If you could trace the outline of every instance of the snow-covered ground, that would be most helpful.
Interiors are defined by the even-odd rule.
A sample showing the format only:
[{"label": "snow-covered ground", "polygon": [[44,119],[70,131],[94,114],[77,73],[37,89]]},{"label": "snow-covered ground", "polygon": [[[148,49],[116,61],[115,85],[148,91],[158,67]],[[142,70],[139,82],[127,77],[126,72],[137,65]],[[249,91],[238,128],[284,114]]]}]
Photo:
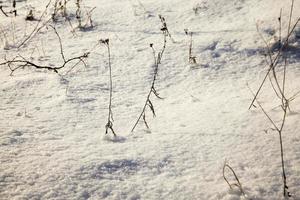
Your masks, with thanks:
[{"label": "snow-covered ground", "polygon": [[[282,7],[282,35],[286,36],[291,0],[163,0],[82,0],[82,14],[96,6],[92,16],[95,28],[71,32],[70,24],[61,17],[53,24],[61,38],[65,57],[70,58],[91,51],[86,61],[87,66],[79,65],[69,72],[71,64],[60,70],[58,74],[48,70],[38,70],[31,67],[17,70],[12,74],[7,65],[0,65],[0,200],[25,199],[31,200],[44,199],[123,199],[175,199],[212,199],[231,200],[242,199],[265,200],[282,199],[282,183],[279,136],[259,107],[247,110],[253,97],[247,85],[256,92],[268,69],[264,54],[265,44],[257,32],[256,23],[264,37],[272,44],[272,39],[278,35],[278,18]],[[19,0],[17,4],[18,17],[6,17],[0,12],[0,63],[13,58],[19,54],[32,62],[50,66],[58,66],[63,63],[58,37],[50,26],[45,27],[20,49],[16,48],[34,28],[38,21],[31,22],[23,20],[31,8],[36,19],[42,14],[48,1],[38,0],[25,1]],[[300,199],[300,97],[291,102],[283,132],[283,141],[288,187],[293,199]],[[152,99],[157,116],[153,118],[150,110],[146,111],[150,131],[141,122],[132,134],[132,128],[141,111],[152,82],[154,60],[149,44],[153,43],[157,52],[162,48],[163,42],[159,14],[165,17],[169,31],[175,41],[168,40],[159,70],[155,88],[163,99]],[[290,40],[292,47],[288,54],[286,93],[289,98],[300,90],[300,25]],[[105,125],[107,121],[109,94],[109,74],[106,46],[98,44],[99,39],[110,39],[113,81],[113,91],[112,108],[114,116],[114,129],[119,137],[105,136]],[[259,96],[260,102],[275,122],[279,124],[282,113],[278,99],[268,80]],[[242,195],[236,187],[231,191],[223,178],[222,171],[225,159],[237,174],[246,194]],[[189,38],[183,33],[186,28],[193,32],[193,52],[198,64],[189,64],[188,59]],[[75,0],[70,0],[67,9],[73,28],[77,26]],[[299,17],[300,2],[295,0],[293,22]],[[54,0],[43,17],[41,24],[51,17]],[[11,1],[1,1],[4,10],[11,10]],[[281,81],[283,68],[281,64],[277,69]],[[233,176],[227,171],[228,178],[234,182]]]}]

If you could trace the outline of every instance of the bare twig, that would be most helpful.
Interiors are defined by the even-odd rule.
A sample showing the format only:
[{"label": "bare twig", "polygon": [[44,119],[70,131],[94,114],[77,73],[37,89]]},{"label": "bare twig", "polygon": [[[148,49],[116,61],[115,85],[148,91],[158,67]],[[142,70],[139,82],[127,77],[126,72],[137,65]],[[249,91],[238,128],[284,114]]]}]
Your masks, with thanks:
[{"label": "bare twig", "polygon": [[58,33],[56,28],[55,27],[55,26],[50,25],[50,26],[54,31],[58,38],[60,46],[60,51],[63,61],[66,62],[66,61],[63,50],[62,41],[60,35]]},{"label": "bare twig", "polygon": [[90,52],[87,52],[82,55],[73,57],[68,59],[66,59],[64,55],[62,42],[60,37],[55,27],[54,26],[50,26],[55,32],[59,40],[60,47],[60,51],[63,61],[63,63],[59,66],[53,67],[45,65],[37,64],[30,61],[20,55],[19,55],[15,57],[11,60],[8,60],[2,63],[0,63],[0,65],[7,65],[11,71],[11,76],[17,70],[21,68],[29,67],[33,67],[39,69],[47,69],[54,72],[58,73],[59,70],[63,68],[68,64],[74,61],[78,61],[75,65],[82,63],[85,67],[86,65],[86,64],[84,60],[89,56]]},{"label": "bare twig", "polygon": [[[240,192],[245,196],[245,193],[241,184],[239,180],[237,175],[233,169],[229,164],[228,165],[225,159],[225,162],[223,166],[223,177],[226,182],[230,188],[231,189],[233,189],[233,186],[237,186],[235,187],[239,188]],[[225,174],[225,172],[226,168],[230,170],[232,173],[236,181],[236,183],[230,183],[227,178]]]},{"label": "bare twig", "polygon": [[46,26],[51,19],[51,18],[47,20],[39,27],[40,23],[42,22],[42,18],[46,15],[47,11],[48,8],[51,3],[52,0],[49,0],[48,4],[47,4],[45,9],[39,18],[37,23],[33,30],[32,31],[20,44],[19,46],[18,44],[18,48],[20,48],[32,39],[42,28]]},{"label": "bare twig", "polygon": [[[265,76],[257,91],[254,96],[253,100],[252,100],[250,105],[248,109],[251,109],[252,106],[260,92],[270,72],[271,72],[272,70],[275,81],[277,87],[279,91],[285,100],[287,100],[282,92],[282,90],[278,81],[276,75],[275,69],[279,62],[282,57],[283,51],[284,50],[288,47],[289,41],[289,40],[297,25],[300,21],[300,19],[299,17],[291,28],[289,28],[286,38],[283,42],[273,60],[272,55],[272,53],[267,43],[265,41],[268,50],[268,54],[270,59],[270,62],[269,67]],[[292,13],[293,8],[293,4],[292,2],[291,11]],[[291,1],[294,2],[293,0]]]},{"label": "bare twig", "polygon": [[7,13],[3,10],[3,6],[0,6],[0,11],[7,17],[9,17]]},{"label": "bare twig", "polygon": [[5,11],[4,10],[2,5],[0,6],[0,10],[2,13],[3,14],[7,17],[11,17],[9,16],[12,15],[16,17],[17,15],[16,4],[16,0],[13,0],[12,5],[13,9],[7,12]]},{"label": "bare twig", "polygon": [[[0,64],[1,65],[6,65],[10,68],[11,72],[11,75],[17,70],[21,68],[30,67],[30,66],[39,69],[47,69],[50,71],[52,71],[58,73],[59,70],[63,68],[69,63],[73,61],[78,60],[85,65],[84,59],[88,57],[89,53],[90,52],[87,52],[82,55],[74,57],[71,58],[66,60],[62,65],[56,67],[52,67],[45,65],[36,64],[23,58],[19,55],[14,58],[14,59],[1,63]],[[13,67],[14,66],[16,67]]]},{"label": "bare twig", "polygon": [[[279,137],[280,149],[281,165],[282,169],[283,185],[283,196],[286,197],[291,197],[291,195],[288,191],[287,181],[285,169],[284,155],[283,142],[282,137],[282,133],[285,123],[287,114],[287,110],[289,105],[289,101],[288,100],[284,100],[284,105],[282,105],[283,115],[280,126],[278,126],[266,111],[256,97],[256,103],[257,103],[264,114],[268,119],[273,126],[275,128],[272,130],[276,130],[278,133]],[[253,96],[255,96],[255,95],[252,90],[248,87]],[[283,82],[285,82],[284,80]],[[284,78],[285,80],[285,77]]]}]

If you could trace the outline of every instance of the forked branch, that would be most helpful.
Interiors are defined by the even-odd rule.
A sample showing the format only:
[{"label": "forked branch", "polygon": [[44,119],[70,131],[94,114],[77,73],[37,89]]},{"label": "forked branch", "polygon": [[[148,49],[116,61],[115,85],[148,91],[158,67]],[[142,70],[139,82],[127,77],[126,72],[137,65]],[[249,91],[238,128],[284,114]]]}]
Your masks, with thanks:
[{"label": "forked branch", "polygon": [[33,67],[37,69],[45,69],[58,73],[58,71],[62,69],[68,65],[70,63],[74,61],[78,61],[70,68],[72,69],[80,63],[81,63],[86,67],[85,59],[89,57],[90,52],[85,52],[84,54],[70,58],[66,59],[64,54],[62,42],[61,38],[58,33],[55,27],[54,26],[50,26],[54,31],[58,38],[59,43],[60,47],[60,51],[63,62],[61,65],[56,66],[52,67],[52,66],[35,63],[31,61],[27,60],[27,59],[20,55],[15,56],[14,58],[10,60],[6,60],[5,62],[0,63],[0,65],[7,65],[12,73],[9,75],[13,75],[13,74],[16,70],[25,68],[26,67]]},{"label": "forked branch", "polygon": [[277,78],[276,72],[276,68],[280,61],[283,55],[283,51],[286,50],[289,45],[289,41],[292,34],[300,21],[300,18],[297,19],[293,26],[291,26],[292,13],[293,13],[294,0],[292,0],[292,2],[289,20],[289,25],[287,35],[284,41],[282,43],[281,40],[282,40],[281,35],[281,11],[280,13],[280,17],[278,18],[279,22],[279,28],[280,32],[279,41],[280,47],[274,58],[273,58],[271,49],[266,41],[260,33],[258,30],[258,32],[266,45],[267,50],[267,54],[270,60],[269,67],[265,75],[263,80],[255,94],[248,109],[251,109],[262,88],[270,73],[271,71],[272,73],[276,84],[275,85],[280,93],[284,100],[288,100],[285,96],[283,90],[285,89],[281,88],[281,87]]},{"label": "forked branch", "polygon": [[33,29],[31,33],[26,37],[25,38],[18,46],[17,48],[20,48],[28,42],[37,35],[42,28],[46,26],[51,19],[51,18],[47,20],[43,23],[41,24],[43,18],[47,13],[48,8],[50,5],[52,0],[49,0],[49,1],[46,6],[45,9],[40,16],[37,21],[38,21],[36,25]]}]

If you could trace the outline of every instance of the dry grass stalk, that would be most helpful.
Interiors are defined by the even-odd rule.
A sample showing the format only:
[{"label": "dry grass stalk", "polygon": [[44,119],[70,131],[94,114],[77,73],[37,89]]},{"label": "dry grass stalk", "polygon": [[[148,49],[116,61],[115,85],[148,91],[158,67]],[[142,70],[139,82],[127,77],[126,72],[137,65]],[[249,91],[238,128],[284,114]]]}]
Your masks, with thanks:
[{"label": "dry grass stalk", "polygon": [[114,136],[115,137],[117,136],[113,128],[113,120],[112,103],[112,89],[113,85],[112,78],[111,58],[110,47],[109,43],[109,39],[101,39],[100,42],[100,44],[106,45],[108,53],[108,57],[109,75],[109,98],[108,115],[108,119],[107,123],[105,127],[106,128],[105,133],[106,134],[108,134],[108,132],[110,129]]},{"label": "dry grass stalk", "polygon": [[161,30],[163,34],[163,46],[161,50],[161,51],[156,54],[156,52],[152,43],[150,44],[150,48],[152,49],[154,61],[154,73],[153,75],[151,87],[148,94],[144,105],[142,111],[139,116],[132,129],[131,132],[133,132],[137,125],[140,121],[142,119],[148,130],[149,126],[146,120],[146,108],[148,107],[151,111],[154,117],[156,116],[154,106],[151,100],[151,96],[152,94],[156,97],[160,99],[162,99],[155,88],[155,85],[158,73],[159,66],[161,63],[162,57],[166,48],[167,38],[168,37],[172,40],[173,40],[170,34],[166,23],[165,18],[160,15],[159,14],[160,21],[161,19],[162,26]]},{"label": "dry grass stalk", "polygon": [[191,64],[195,64],[197,63],[196,58],[197,57],[192,55],[193,41],[193,32],[189,32],[188,29],[184,29],[186,35],[189,36],[190,36],[189,51],[189,63]]},{"label": "dry grass stalk", "polygon": [[[241,184],[237,175],[233,169],[229,164],[228,165],[225,159],[225,162],[223,166],[223,177],[226,182],[230,188],[231,189],[233,189],[233,186],[235,186],[240,190],[241,194],[245,196],[245,193]],[[230,170],[228,171],[231,171],[236,181],[236,183],[230,183],[225,174],[225,170],[228,169]]]}]

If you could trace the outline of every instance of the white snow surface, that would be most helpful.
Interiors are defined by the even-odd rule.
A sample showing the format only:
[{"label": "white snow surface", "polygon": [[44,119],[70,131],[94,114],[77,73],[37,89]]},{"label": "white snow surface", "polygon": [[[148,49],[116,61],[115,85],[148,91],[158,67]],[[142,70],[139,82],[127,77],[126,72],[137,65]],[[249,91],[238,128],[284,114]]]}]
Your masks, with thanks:
[{"label": "white snow surface", "polygon": [[[283,199],[279,136],[259,107],[247,110],[253,97],[247,85],[256,92],[268,68],[264,54],[265,45],[258,33],[256,26],[269,43],[278,33],[278,17],[282,7],[282,36],[286,35],[291,1],[285,0],[146,0],[83,0],[82,5],[83,13],[96,6],[92,16],[95,27],[85,30],[76,29],[75,0],[68,2],[68,10],[75,33],[62,16],[55,22],[49,21],[57,30],[61,38],[65,56],[70,58],[92,50],[86,62],[87,66],[78,65],[70,73],[71,64],[60,70],[58,74],[48,70],[39,70],[32,67],[17,70],[12,74],[7,65],[0,65],[0,200],[79,199],[128,199],[132,200],[145,199],[204,200],[208,199],[233,200],[243,199],[264,200]],[[48,1],[36,0],[27,1],[19,0],[17,4],[18,17],[7,17],[0,13],[0,48],[0,62],[13,58],[18,54],[33,62],[56,67],[63,63],[57,36],[50,27],[44,28],[23,47],[16,48],[33,29],[38,21],[29,22],[23,19],[31,8],[37,18],[42,14]],[[300,199],[300,96],[290,103],[283,134],[284,154],[289,191],[292,195],[291,199]],[[155,88],[163,99],[151,97],[157,116],[152,118],[151,110],[147,109],[146,115],[150,131],[140,122],[132,134],[131,130],[141,111],[151,85],[154,61],[149,44],[153,43],[157,52],[162,48],[163,42],[159,14],[165,17],[169,31],[175,41],[168,40],[159,70]],[[288,54],[286,93],[290,98],[300,90],[300,26],[290,40],[293,49]],[[258,99],[276,124],[280,124],[282,113],[279,101],[267,80]],[[98,44],[100,39],[110,38],[113,86],[112,108],[114,117],[113,126],[118,136],[105,135],[105,125],[107,121],[109,96],[109,75],[106,46]],[[242,195],[236,187],[231,190],[223,178],[222,171],[225,159],[235,171],[247,195]],[[184,32],[185,27],[193,32],[193,53],[197,58],[197,64],[188,64],[188,51],[189,39]],[[299,17],[300,1],[295,0],[293,22]],[[42,23],[51,17],[54,1],[49,6]],[[0,1],[6,11],[11,9],[11,1]],[[278,65],[279,80],[282,80],[283,64]],[[226,171],[229,180],[235,182],[231,173]],[[192,10],[198,8],[197,14]]]}]

